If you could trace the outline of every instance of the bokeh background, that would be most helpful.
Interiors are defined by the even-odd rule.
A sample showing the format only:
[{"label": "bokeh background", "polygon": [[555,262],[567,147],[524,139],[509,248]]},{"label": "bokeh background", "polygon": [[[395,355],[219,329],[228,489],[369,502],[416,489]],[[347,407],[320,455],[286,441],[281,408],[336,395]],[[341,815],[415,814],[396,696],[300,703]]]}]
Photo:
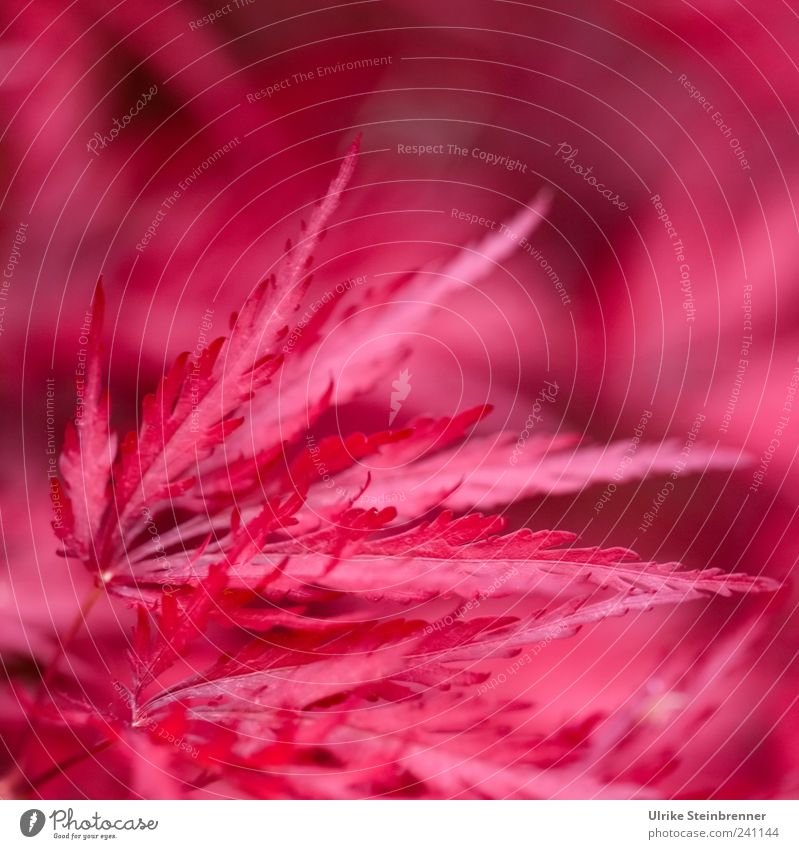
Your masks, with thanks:
[{"label": "bokeh background", "polygon": [[[119,3],[39,1],[0,8],[0,191],[0,283],[2,568],[0,575],[0,644],[6,677],[30,678],[70,620],[89,577],[64,569],[49,523],[48,450],[71,414],[80,331],[98,275],[108,294],[108,376],[119,430],[133,426],[138,403],[177,352],[194,348],[205,314],[213,309],[214,334],[267,270],[325,187],[354,136],[363,134],[359,169],[319,255],[319,287],[358,276],[397,275],[442,262],[512,217],[543,190],[550,198],[544,221],[529,242],[478,286],[450,298],[425,328],[397,327],[412,344],[412,388],[397,424],[423,412],[441,415],[487,400],[495,405],[493,426],[520,430],[547,379],[561,387],[542,428],[579,433],[593,443],[628,438],[645,415],[647,440],[697,438],[740,453],[736,467],[682,479],[645,532],[639,526],[663,483],[629,484],[596,511],[601,488],[518,503],[508,515],[514,524],[571,529],[592,544],[631,545],[647,557],[770,575],[786,582],[773,599],[718,601],[682,612],[652,613],[637,637],[608,622],[542,655],[534,688],[544,724],[582,704],[608,711],[642,688],[655,687],[647,710],[662,712],[664,740],[682,734],[687,744],[659,778],[659,795],[793,797],[799,790],[796,695],[799,620],[794,612],[799,430],[797,317],[799,218],[794,200],[799,169],[799,13],[792,2],[562,2],[375,0],[347,3],[124,0]],[[707,701],[682,712],[678,694],[657,695],[655,670],[665,663],[688,674],[703,657]],[[364,401],[344,407],[330,427],[385,427],[391,386],[385,384]],[[8,741],[27,722],[15,696],[5,687],[0,705],[0,734]],[[100,614],[86,643],[120,639],[117,618]],[[109,765],[96,785],[98,796],[127,793]],[[47,386],[55,386],[55,405],[48,420]],[[713,676],[722,656],[733,673]]]}]

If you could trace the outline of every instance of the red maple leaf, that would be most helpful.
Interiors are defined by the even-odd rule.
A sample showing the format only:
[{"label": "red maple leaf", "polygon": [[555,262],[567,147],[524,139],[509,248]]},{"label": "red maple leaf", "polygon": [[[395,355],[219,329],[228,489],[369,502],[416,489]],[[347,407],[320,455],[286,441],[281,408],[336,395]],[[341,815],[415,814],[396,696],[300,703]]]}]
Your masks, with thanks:
[{"label": "red maple leaf", "polygon": [[[465,281],[476,281],[513,247],[497,235],[465,251],[434,276],[412,275],[336,299],[307,322],[295,318],[307,290],[311,256],[352,175],[359,151],[356,141],[298,241],[232,319],[230,335],[211,344],[195,359],[181,355],[142,406],[139,428],[116,446],[101,385],[103,289],[95,294],[89,357],[77,425],[68,428],[61,460],[65,509],[57,530],[67,556],[82,561],[103,588],[136,608],[129,683],[118,685],[112,708],[65,696],[33,706],[53,722],[104,729],[99,745],[123,742],[140,756],[169,743],[159,768],[178,777],[158,792],[166,795],[215,784],[221,792],[290,797],[394,795],[463,796],[555,796],[573,793],[612,796],[646,795],[640,774],[607,776],[619,738],[603,739],[589,716],[542,737],[525,728],[526,704],[498,703],[490,685],[497,661],[522,663],[553,640],[569,638],[587,624],[707,597],[775,589],[769,579],[647,562],[628,549],[580,547],[570,532],[524,528],[508,531],[502,517],[473,512],[543,493],[574,491],[615,478],[626,448],[584,445],[579,437],[536,436],[511,463],[512,435],[470,435],[491,411],[484,407],[414,421],[401,430],[343,435],[314,433],[324,412],[369,390],[378,378],[390,380],[405,352],[390,331],[393,320],[422,320],[431,303]],[[671,471],[679,454],[678,445],[641,446],[625,468],[625,480]],[[361,371],[343,374],[342,368],[367,324],[387,331]],[[321,371],[310,367],[328,321],[345,324]],[[534,609],[503,616],[476,610],[496,598],[532,601]],[[683,473],[727,463],[731,457],[695,447]],[[512,224],[515,232],[530,231],[546,202],[538,201]],[[248,420],[252,451],[235,431]],[[491,729],[512,728],[498,743]]]}]

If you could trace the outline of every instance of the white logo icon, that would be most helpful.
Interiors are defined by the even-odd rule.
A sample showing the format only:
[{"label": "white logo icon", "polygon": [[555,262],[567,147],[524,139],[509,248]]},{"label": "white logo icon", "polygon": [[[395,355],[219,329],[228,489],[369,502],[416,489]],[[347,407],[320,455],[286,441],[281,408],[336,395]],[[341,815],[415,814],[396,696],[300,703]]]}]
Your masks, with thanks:
[{"label": "white logo icon", "polygon": [[410,379],[411,375],[407,369],[404,369],[392,384],[392,390],[390,404],[389,426],[392,425],[402,406],[402,402],[409,396],[411,388]]}]

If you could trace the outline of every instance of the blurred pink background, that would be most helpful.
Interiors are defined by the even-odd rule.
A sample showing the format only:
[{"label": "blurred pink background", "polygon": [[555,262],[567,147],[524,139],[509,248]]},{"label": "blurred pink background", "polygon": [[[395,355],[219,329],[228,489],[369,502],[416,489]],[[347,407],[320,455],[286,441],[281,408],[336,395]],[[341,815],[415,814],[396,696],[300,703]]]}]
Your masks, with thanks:
[{"label": "blurred pink background", "polygon": [[[214,335],[264,273],[325,187],[353,136],[363,132],[363,153],[352,185],[317,258],[318,291],[359,275],[399,274],[442,262],[512,217],[544,187],[552,193],[549,211],[533,238],[480,285],[447,301],[425,329],[407,328],[413,386],[396,425],[420,413],[441,415],[489,400],[494,427],[520,430],[545,380],[557,380],[562,390],[546,411],[548,429],[584,433],[589,440],[627,439],[648,410],[647,439],[684,439],[701,415],[698,439],[742,452],[738,469],[685,479],[646,532],[638,529],[660,486],[657,480],[621,488],[600,512],[593,508],[602,490],[524,502],[509,513],[515,524],[575,530],[587,543],[630,545],[647,557],[766,574],[789,582],[778,598],[650,614],[632,659],[608,622],[542,656],[536,693],[542,726],[585,705],[612,712],[650,683],[660,660],[684,670],[703,652],[725,654],[728,638],[747,649],[737,672],[704,688],[724,709],[707,716],[699,703],[667,732],[691,739],[691,748],[656,783],[658,795],[794,797],[799,789],[796,690],[799,626],[791,580],[796,554],[799,345],[796,314],[799,217],[794,203],[799,157],[799,17],[787,4],[698,2],[582,3],[364,1],[332,6],[301,2],[138,2],[62,4],[43,0],[25,8],[3,7],[0,64],[3,287],[0,291],[3,429],[0,451],[3,563],[0,575],[0,648],[7,677],[32,675],[33,663],[51,652],[52,632],[66,627],[88,577],[65,570],[49,525],[47,379],[54,379],[56,442],[70,413],[80,329],[97,277],[103,275],[109,304],[106,336],[115,419],[121,431],[133,425],[142,390],[151,388],[173,356],[195,346],[205,311],[213,308]],[[385,427],[391,385],[338,412],[341,426]],[[0,698],[0,735],[9,740],[26,721],[6,688]],[[87,659],[94,640],[121,640],[115,615],[106,612],[85,638]],[[122,788],[107,774],[96,792],[116,796]],[[628,773],[634,775],[638,742],[631,740]]]}]

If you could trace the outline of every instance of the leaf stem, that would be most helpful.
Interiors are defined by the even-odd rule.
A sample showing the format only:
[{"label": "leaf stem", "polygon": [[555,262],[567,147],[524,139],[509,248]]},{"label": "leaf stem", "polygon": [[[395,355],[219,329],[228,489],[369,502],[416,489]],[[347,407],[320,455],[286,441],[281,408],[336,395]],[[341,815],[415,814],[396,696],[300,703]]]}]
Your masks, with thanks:
[{"label": "leaf stem", "polygon": [[33,735],[35,710],[41,705],[50,684],[67,649],[80,632],[88,616],[103,592],[103,585],[98,583],[85,598],[63,638],[58,640],[58,645],[41,678],[28,721],[28,725],[19,744],[18,755],[15,763],[4,775],[0,776],[0,794],[4,793],[2,788],[8,788],[13,791],[22,781],[27,781],[21,765]]},{"label": "leaf stem", "polygon": [[100,597],[104,589],[103,584],[97,584],[84,600],[81,605],[63,639],[59,639],[57,648],[46,669],[40,684],[39,695],[35,704],[40,704],[43,694],[56,672],[59,664],[67,649],[77,636],[86,622],[88,616]]},{"label": "leaf stem", "polygon": [[29,785],[27,796],[30,797],[49,781],[56,777],[65,773],[74,766],[90,757],[99,754],[109,748],[116,740],[116,738],[109,738],[102,741],[89,748],[75,754],[61,762],[46,770],[30,781],[26,780]]}]

